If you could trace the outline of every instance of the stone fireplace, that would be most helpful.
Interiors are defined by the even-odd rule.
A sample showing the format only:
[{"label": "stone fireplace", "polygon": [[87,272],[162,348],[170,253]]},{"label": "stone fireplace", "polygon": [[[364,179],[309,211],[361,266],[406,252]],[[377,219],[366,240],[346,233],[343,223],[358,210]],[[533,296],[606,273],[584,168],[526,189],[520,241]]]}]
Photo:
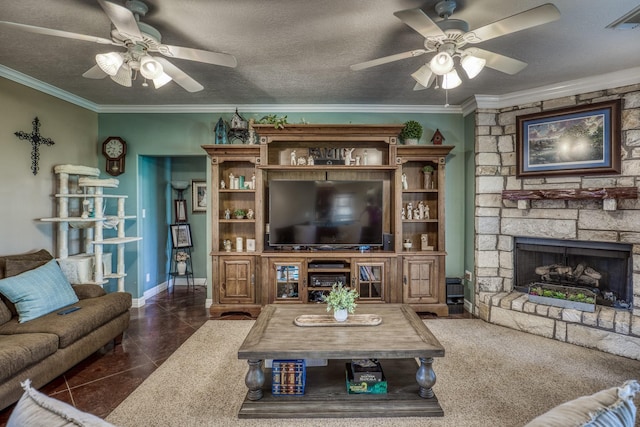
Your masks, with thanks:
[{"label": "stone fireplace", "polygon": [[[640,85],[623,87],[500,109],[480,109],[476,110],[475,149],[474,282],[473,313],[486,321],[554,339],[640,360],[640,202],[637,198],[637,189],[640,178]],[[622,99],[621,152],[622,173],[618,175],[516,178],[516,116],[614,99]],[[535,267],[568,263],[564,272],[590,268],[601,275],[594,274],[600,293],[624,302],[616,305],[601,299],[594,312],[550,306],[529,301],[524,282],[541,277],[535,274]],[[536,192],[536,197],[519,200],[509,192]],[[526,266],[525,260],[539,265]],[[546,248],[535,247],[540,243],[547,244]],[[573,280],[572,276],[565,276],[562,280]],[[518,255],[517,248],[525,252]]]}]

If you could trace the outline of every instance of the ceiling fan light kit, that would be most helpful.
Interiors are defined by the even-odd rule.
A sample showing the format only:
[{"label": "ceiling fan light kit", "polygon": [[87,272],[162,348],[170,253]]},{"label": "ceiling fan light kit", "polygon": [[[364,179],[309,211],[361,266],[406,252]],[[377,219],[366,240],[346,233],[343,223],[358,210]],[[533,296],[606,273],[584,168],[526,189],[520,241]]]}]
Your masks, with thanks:
[{"label": "ceiling fan light kit", "polygon": [[461,66],[465,71],[469,79],[472,79],[478,75],[482,70],[486,64],[486,60],[482,58],[477,57],[470,55],[464,55],[461,60]]},{"label": "ceiling fan light kit", "polygon": [[441,87],[446,90],[455,88],[459,86],[462,82],[456,70],[454,69],[442,76],[442,82]]},{"label": "ceiling fan light kit", "polygon": [[405,10],[394,12],[395,16],[422,36],[424,48],[396,54],[352,65],[351,69],[356,71],[418,56],[428,53],[434,53],[434,57],[410,76],[417,82],[413,90],[421,90],[429,87],[437,77],[441,76],[440,82],[434,87],[447,90],[459,86],[462,82],[455,67],[454,58],[460,58],[460,65],[464,70],[469,79],[475,78],[486,67],[508,74],[515,74],[527,66],[525,62],[499,54],[477,48],[461,49],[468,44],[477,44],[495,38],[558,20],[561,14],[556,6],[550,3],[544,4],[470,31],[468,22],[456,19],[450,19],[457,5],[456,0],[442,0],[435,5],[435,11],[442,20],[435,22],[419,8]]},{"label": "ceiling fan light kit", "polygon": [[144,78],[148,79],[153,80],[158,78],[164,74],[163,68],[161,64],[149,56],[143,56],[140,61],[140,72]]},{"label": "ceiling fan light kit", "polygon": [[117,52],[110,52],[105,54],[97,54],[95,58],[98,65],[102,71],[111,76],[115,76],[122,65],[124,61],[121,55]]},{"label": "ceiling fan light kit", "polygon": [[452,57],[449,53],[445,52],[440,52],[432,58],[429,64],[432,72],[438,75],[444,75],[448,73],[452,70],[454,66],[454,62]]}]

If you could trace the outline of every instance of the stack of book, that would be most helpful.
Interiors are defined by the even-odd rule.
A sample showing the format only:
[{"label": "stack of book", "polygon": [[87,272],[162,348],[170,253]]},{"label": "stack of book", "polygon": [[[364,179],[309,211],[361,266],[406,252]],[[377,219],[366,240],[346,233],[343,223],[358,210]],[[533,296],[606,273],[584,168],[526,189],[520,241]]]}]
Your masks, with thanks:
[{"label": "stack of book", "polygon": [[346,380],[347,390],[349,394],[382,394],[387,393],[387,382],[383,372],[381,364],[375,359],[358,359],[346,364]]},{"label": "stack of book", "polygon": [[305,390],[306,372],[305,359],[297,359],[295,360],[273,360],[272,365],[272,395],[303,395]]}]

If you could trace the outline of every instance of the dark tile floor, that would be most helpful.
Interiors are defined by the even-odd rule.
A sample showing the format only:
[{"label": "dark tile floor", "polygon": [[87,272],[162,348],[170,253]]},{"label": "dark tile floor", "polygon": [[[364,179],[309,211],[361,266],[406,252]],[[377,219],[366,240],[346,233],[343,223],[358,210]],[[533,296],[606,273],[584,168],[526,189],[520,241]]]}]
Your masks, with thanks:
[{"label": "dark tile floor", "polygon": [[[145,307],[131,309],[131,320],[121,345],[114,347],[112,344],[91,356],[45,386],[40,391],[100,417],[105,417],[115,408],[202,325],[209,319],[209,311],[205,308],[206,290],[204,286],[196,286],[195,290],[179,285],[174,292],[163,292],[146,301]],[[0,412],[0,426],[5,426],[14,405]],[[242,314],[228,314],[221,319],[250,319],[250,317]],[[449,316],[453,318],[471,318],[470,314],[466,312]],[[421,318],[430,318],[434,316],[424,314]]]},{"label": "dark tile floor", "polygon": [[[174,293],[163,292],[148,300],[145,306],[131,309],[131,320],[121,345],[115,347],[111,345],[89,357],[39,390],[44,393],[101,417],[105,417],[116,407],[201,326],[205,322],[209,319],[209,311],[205,308],[206,290],[203,286],[190,287],[177,286]],[[5,426],[13,407],[0,411],[0,426]]]}]

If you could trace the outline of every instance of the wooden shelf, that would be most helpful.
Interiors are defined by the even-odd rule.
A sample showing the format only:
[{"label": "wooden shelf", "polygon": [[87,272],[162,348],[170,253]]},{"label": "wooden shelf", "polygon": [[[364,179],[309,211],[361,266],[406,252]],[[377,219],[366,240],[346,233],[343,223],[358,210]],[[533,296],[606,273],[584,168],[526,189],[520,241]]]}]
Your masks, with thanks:
[{"label": "wooden shelf", "polygon": [[516,190],[502,190],[502,199],[515,201],[520,200],[543,200],[547,199],[556,200],[575,200],[598,199],[638,199],[638,189],[635,187],[609,187],[607,188],[566,189]]},{"label": "wooden shelf", "polygon": [[308,367],[306,371],[306,381],[305,394],[301,396],[272,396],[271,391],[271,369],[265,369],[265,384],[263,388],[263,398],[254,402],[245,398],[237,418],[352,418],[401,417],[442,417],[444,413],[436,397],[429,399],[421,398],[418,394],[419,387],[415,378],[418,365],[414,359],[403,359],[391,360],[380,360],[388,383],[388,392],[384,394],[348,394],[346,388],[345,364],[348,360],[329,360],[327,367]]}]

